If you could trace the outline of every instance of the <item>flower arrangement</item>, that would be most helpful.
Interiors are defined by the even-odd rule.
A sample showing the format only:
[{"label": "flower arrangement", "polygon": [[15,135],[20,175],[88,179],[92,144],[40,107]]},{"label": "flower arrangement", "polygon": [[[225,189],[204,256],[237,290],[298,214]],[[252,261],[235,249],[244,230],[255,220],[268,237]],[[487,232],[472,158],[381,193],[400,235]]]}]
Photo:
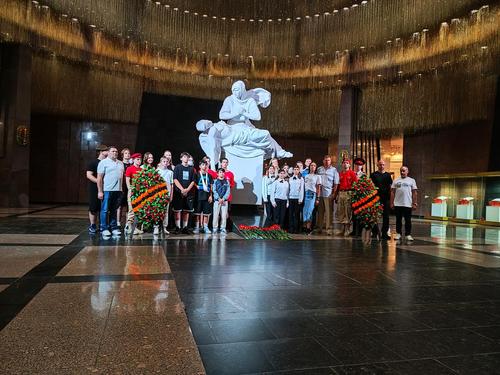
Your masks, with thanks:
[{"label": "flower arrangement", "polygon": [[489,202],[489,206],[500,207],[500,199],[495,199],[490,201]]},{"label": "flower arrangement", "polygon": [[131,201],[133,210],[138,222],[143,228],[147,229],[151,228],[154,224],[158,224],[162,222],[164,218],[166,208],[169,202],[170,197],[164,180],[153,167],[144,166],[142,170],[136,173],[131,182]]},{"label": "flower arrangement", "polygon": [[353,183],[353,192],[351,199],[353,212],[356,216],[358,221],[367,229],[371,229],[377,222],[383,210],[382,204],[380,203],[378,194],[377,193],[377,189],[370,178],[363,174],[357,181]]},{"label": "flower arrangement", "polygon": [[447,203],[447,201],[448,197],[446,196],[440,195],[442,196],[439,196],[435,198],[434,198],[432,203],[436,204],[440,204]]},{"label": "flower arrangement", "polygon": [[459,199],[458,204],[459,205],[470,205],[474,203],[472,201],[475,199],[472,197],[467,197]]},{"label": "flower arrangement", "polygon": [[291,236],[285,231],[281,229],[279,225],[276,224],[268,227],[249,226],[245,225],[239,225],[238,228],[245,239],[265,239],[286,240],[290,240]]}]

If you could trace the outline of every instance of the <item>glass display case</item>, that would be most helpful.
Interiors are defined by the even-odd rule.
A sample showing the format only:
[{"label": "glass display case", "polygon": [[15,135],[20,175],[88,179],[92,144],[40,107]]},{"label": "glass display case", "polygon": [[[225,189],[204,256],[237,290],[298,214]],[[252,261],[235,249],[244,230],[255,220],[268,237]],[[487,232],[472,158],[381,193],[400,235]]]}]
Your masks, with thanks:
[{"label": "glass display case", "polygon": [[425,199],[430,201],[429,208],[432,207],[427,214],[431,217],[441,218],[445,217],[469,220],[487,221],[492,223],[496,223],[500,222],[500,172],[485,172],[480,173],[441,175],[430,176],[430,191],[425,192]]}]

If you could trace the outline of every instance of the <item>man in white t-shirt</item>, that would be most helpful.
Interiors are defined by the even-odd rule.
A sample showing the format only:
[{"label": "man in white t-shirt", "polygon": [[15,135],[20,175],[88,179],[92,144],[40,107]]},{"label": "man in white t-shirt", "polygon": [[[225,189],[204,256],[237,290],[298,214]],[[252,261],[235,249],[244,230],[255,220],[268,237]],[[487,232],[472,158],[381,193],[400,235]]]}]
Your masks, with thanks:
[{"label": "man in white t-shirt", "polygon": [[333,204],[336,197],[339,183],[339,175],[336,169],[332,164],[332,159],[330,155],[326,155],[323,160],[323,166],[319,167],[316,173],[321,176],[321,182],[320,199],[317,218],[317,233],[321,233],[324,225],[328,236],[332,235],[333,215]]},{"label": "man in white t-shirt", "polygon": [[391,187],[391,193],[390,202],[391,208],[395,210],[396,218],[396,231],[397,233],[394,238],[398,241],[402,235],[402,222],[403,216],[405,221],[405,236],[408,241],[413,241],[413,237],[411,235],[411,220],[412,210],[416,209],[417,205],[417,189],[416,181],[412,178],[408,176],[409,171],[408,167],[403,165],[400,170],[401,177],[397,178],[393,183]]}]

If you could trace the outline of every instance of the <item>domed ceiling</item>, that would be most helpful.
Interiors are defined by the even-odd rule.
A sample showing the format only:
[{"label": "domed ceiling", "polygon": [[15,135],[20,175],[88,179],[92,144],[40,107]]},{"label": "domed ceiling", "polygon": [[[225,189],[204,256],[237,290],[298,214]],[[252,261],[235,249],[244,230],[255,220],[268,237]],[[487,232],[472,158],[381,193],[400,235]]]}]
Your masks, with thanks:
[{"label": "domed ceiling", "polygon": [[[326,135],[334,133],[340,89],[347,84],[364,88],[366,109],[382,102],[374,99],[381,93],[393,103],[396,96],[399,101],[419,97],[420,111],[434,112],[425,94],[442,97],[450,103],[454,85],[443,86],[451,74],[468,79],[470,93],[484,89],[477,79],[498,74],[499,1],[457,0],[252,0],[187,0],[48,0],[44,1],[4,0],[0,15],[0,29],[2,40],[31,44],[39,57],[87,67],[94,71],[142,81],[144,90],[219,99],[226,94],[232,80],[243,79],[251,86],[264,86],[276,94],[282,110],[299,102],[297,96],[301,94],[308,111],[319,113],[326,110],[333,114],[328,129],[323,126],[308,129]],[[365,128],[378,131],[403,128],[402,119],[389,125],[386,119],[367,116]],[[427,124],[461,121],[455,112],[446,118],[426,118]],[[324,122],[321,117],[302,120]],[[418,93],[408,87],[414,85],[420,89]],[[281,125],[271,125],[281,132]],[[491,86],[491,82],[484,78],[485,85]],[[273,122],[284,123],[282,117]]]}]

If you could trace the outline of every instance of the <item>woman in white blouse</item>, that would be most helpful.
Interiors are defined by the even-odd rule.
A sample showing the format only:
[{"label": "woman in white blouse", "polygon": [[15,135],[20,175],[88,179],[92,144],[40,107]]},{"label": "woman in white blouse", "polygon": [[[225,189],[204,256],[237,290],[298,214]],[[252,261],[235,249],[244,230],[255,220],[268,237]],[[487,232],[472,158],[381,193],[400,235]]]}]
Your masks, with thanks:
[{"label": "woman in white blouse", "polygon": [[312,230],[312,222],[313,212],[315,208],[319,203],[319,194],[321,186],[321,176],[316,174],[316,170],[317,166],[316,163],[312,162],[309,167],[309,173],[304,177],[305,193],[303,211],[303,219],[306,233],[310,234]]}]

